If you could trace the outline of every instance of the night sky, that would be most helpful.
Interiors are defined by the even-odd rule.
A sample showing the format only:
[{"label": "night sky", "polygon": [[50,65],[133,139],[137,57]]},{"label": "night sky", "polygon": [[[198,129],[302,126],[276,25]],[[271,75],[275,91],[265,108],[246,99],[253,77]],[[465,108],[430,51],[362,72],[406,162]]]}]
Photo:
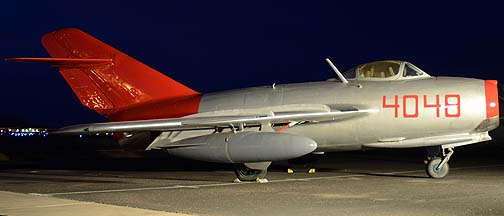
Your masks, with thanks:
[{"label": "night sky", "polygon": [[[0,39],[0,57],[48,57],[40,42],[41,36],[48,32],[67,27],[77,27],[120,50],[200,92],[206,92],[276,83],[302,82],[324,80],[335,76],[324,60],[327,56],[342,70],[370,61],[392,59],[410,61],[431,75],[442,76],[458,76],[504,80],[504,16],[503,7],[490,2],[476,1],[469,3],[436,1],[412,3],[408,1],[393,2],[343,1],[176,1],[135,1],[26,1],[4,1],[0,7],[0,17],[2,24]],[[0,62],[0,90],[1,94],[0,127],[9,124],[52,127],[107,120],[82,106],[69,87],[56,69],[43,64]]]}]

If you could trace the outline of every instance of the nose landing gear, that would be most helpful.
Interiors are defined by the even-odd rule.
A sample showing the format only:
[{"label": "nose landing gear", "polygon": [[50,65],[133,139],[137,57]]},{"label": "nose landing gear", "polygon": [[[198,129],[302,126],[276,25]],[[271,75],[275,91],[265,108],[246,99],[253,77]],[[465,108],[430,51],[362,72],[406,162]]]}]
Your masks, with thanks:
[{"label": "nose landing gear", "polygon": [[[453,154],[454,152],[453,147],[445,148],[441,146],[442,147],[437,147],[437,154],[432,155],[431,153],[428,157],[428,162],[426,166],[426,171],[429,177],[438,179],[443,178],[449,173],[449,166],[448,162]],[[428,149],[428,152],[430,153],[434,152],[430,149]]]}]

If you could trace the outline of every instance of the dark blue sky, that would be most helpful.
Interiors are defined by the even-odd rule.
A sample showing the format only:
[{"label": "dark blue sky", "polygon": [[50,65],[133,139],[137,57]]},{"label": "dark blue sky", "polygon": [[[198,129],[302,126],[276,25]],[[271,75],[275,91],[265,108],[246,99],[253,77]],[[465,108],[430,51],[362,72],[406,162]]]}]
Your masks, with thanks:
[{"label": "dark blue sky", "polygon": [[[421,1],[414,3],[408,1],[386,2],[348,1],[228,1],[137,1],[29,1],[3,1],[0,11],[2,26],[0,37],[0,57],[48,57],[40,42],[41,36],[50,31],[66,27],[77,27],[196,90],[204,92],[268,84],[323,80],[335,76],[323,59],[329,56],[342,71],[363,62],[387,59],[408,60],[432,75],[459,76],[504,80],[504,17],[501,6],[491,2],[475,1],[468,3],[439,1],[435,2]],[[106,120],[89,110],[83,107],[55,68],[37,64],[0,62],[0,89],[1,93],[0,120],[7,122],[6,117],[18,119],[27,125],[57,127],[65,125]]]}]

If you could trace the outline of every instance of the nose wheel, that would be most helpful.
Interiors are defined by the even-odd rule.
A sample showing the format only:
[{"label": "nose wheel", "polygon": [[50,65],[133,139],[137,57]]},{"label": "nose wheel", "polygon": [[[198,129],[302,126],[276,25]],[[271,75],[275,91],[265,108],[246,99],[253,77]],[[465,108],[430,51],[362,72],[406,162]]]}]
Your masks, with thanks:
[{"label": "nose wheel", "polygon": [[429,177],[438,179],[443,178],[447,176],[449,172],[449,166],[448,162],[450,158],[453,154],[454,152],[453,148],[442,148],[440,152],[442,153],[440,158],[438,155],[433,157],[429,156],[429,160],[426,167],[426,171]]},{"label": "nose wheel", "polygon": [[441,165],[442,159],[440,158],[434,158],[427,163],[426,171],[429,177],[438,179],[440,178],[444,178],[449,172],[449,164],[447,163],[445,163]]}]

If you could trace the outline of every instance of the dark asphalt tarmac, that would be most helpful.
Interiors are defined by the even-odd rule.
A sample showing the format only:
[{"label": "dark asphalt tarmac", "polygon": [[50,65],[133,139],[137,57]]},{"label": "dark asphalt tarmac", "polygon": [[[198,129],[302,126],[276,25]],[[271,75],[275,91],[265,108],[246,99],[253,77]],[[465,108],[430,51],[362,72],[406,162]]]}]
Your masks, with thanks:
[{"label": "dark asphalt tarmac", "polygon": [[55,160],[47,163],[16,165],[5,163],[0,166],[0,190],[77,200],[163,211],[203,215],[504,215],[504,144],[490,143],[457,148],[451,162],[452,170],[447,178],[439,180],[427,178],[423,166],[424,153],[422,149],[400,150],[381,150],[361,152],[327,154],[317,166],[319,168],[316,174],[297,173],[287,174],[283,163],[274,164],[268,175],[269,183],[232,183],[234,176],[230,166],[209,164],[166,158],[144,159],[91,159],[87,161],[61,161]]}]

